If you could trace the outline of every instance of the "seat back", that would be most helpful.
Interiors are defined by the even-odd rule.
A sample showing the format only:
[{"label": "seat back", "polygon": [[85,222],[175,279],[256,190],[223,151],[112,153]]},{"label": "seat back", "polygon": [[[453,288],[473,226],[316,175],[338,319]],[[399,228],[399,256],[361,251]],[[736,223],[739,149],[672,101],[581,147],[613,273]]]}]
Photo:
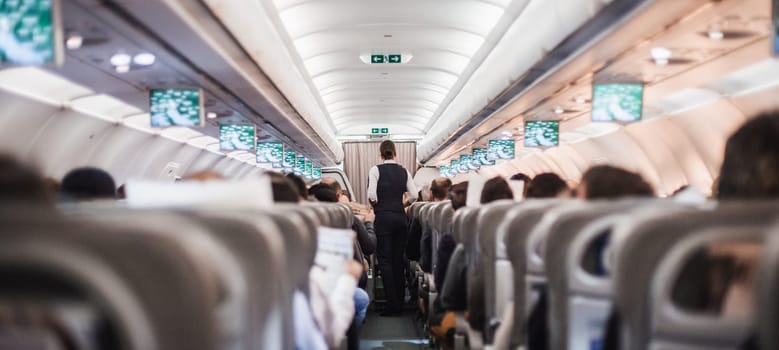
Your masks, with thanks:
[{"label": "seat back", "polygon": [[776,331],[779,327],[779,299],[776,298],[776,291],[779,290],[779,225],[775,225],[768,232],[767,241],[762,254],[756,284],[757,291],[755,301],[757,334],[757,338],[760,344],[760,349],[765,350],[779,348],[779,335]]},{"label": "seat back", "polygon": [[[751,334],[754,327],[754,318],[752,314],[735,315],[735,310],[723,310],[719,313],[715,313],[690,311],[677,304],[673,297],[677,284],[688,282],[683,280],[683,272],[691,262],[698,261],[695,257],[702,252],[741,261],[752,258],[756,261],[759,255],[756,250],[765,243],[766,231],[760,224],[719,228],[709,228],[696,231],[684,236],[660,258],[656,272],[652,277],[650,298],[648,302],[652,305],[650,317],[651,323],[651,336],[649,348],[664,349],[701,350],[707,349],[739,350]],[[742,283],[732,278],[724,284],[743,290],[748,283]],[[742,244],[742,247],[733,247],[734,244]],[[750,298],[751,305],[751,291],[748,291]],[[726,295],[721,302],[725,303]]]},{"label": "seat back", "polygon": [[[432,246],[433,250],[432,255],[433,271],[436,271],[437,268],[439,244],[442,237],[446,234],[451,233],[453,213],[452,207],[450,201],[442,201],[437,208],[437,218],[436,222],[437,230],[434,230],[432,240]],[[440,289],[440,286],[436,287]]]},{"label": "seat back", "polygon": [[70,300],[76,299],[95,307],[114,336],[102,347],[133,349],[214,349],[217,345],[217,321],[212,309],[213,301],[208,282],[187,250],[171,236],[137,228],[102,225],[63,217],[43,215],[39,212],[21,212],[0,210],[0,275],[2,300],[16,300],[11,306],[23,304],[25,299],[49,307],[64,297]]},{"label": "seat back", "polygon": [[[525,322],[528,313],[526,289],[526,252],[527,238],[535,225],[539,223],[544,214],[556,205],[560,204],[560,200],[528,200],[523,206],[511,210],[507,215],[503,226],[498,232],[496,256],[498,260],[495,264],[506,265],[501,261],[505,258],[510,261],[510,267],[496,265],[496,281],[500,282],[506,280],[510,283],[511,287],[496,287],[500,288],[506,288],[510,296],[505,298],[496,293],[496,306],[499,310],[503,309],[503,305],[509,301],[514,301],[514,318],[512,332],[512,347],[517,347],[525,344],[526,330]],[[499,243],[503,241],[503,246]]]},{"label": "seat back", "polygon": [[651,311],[650,298],[651,280],[646,276],[653,276],[657,269],[660,258],[684,236],[701,229],[712,227],[728,228],[749,225],[766,225],[777,218],[778,202],[722,202],[712,209],[681,209],[672,211],[662,210],[645,210],[636,214],[628,221],[622,222],[616,226],[612,235],[612,248],[614,259],[614,269],[615,307],[622,320],[619,337],[620,346],[625,349],[647,349],[650,343],[651,327],[650,319]]},{"label": "seat back", "polygon": [[497,233],[508,212],[523,205],[512,200],[500,200],[485,205],[480,208],[477,220],[477,243],[474,251],[476,255],[469,267],[474,274],[478,274],[480,278],[474,278],[475,282],[481,280],[481,284],[473,286],[482,290],[483,300],[477,301],[480,305],[474,305],[477,309],[469,308],[469,312],[474,313],[482,312],[484,316],[485,337],[488,344],[492,342],[492,332],[502,316],[496,311],[495,302],[496,278],[495,280],[496,241]]}]

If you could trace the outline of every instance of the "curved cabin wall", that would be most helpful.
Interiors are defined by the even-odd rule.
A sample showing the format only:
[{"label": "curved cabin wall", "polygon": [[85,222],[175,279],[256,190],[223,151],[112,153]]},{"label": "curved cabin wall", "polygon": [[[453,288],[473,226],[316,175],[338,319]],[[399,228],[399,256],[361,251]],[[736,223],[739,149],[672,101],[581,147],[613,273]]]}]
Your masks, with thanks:
[{"label": "curved cabin wall", "polygon": [[228,177],[244,177],[259,173],[263,170],[249,163],[228,157],[227,155],[193,145],[184,140],[179,140],[166,136],[164,131],[148,130],[133,127],[123,123],[121,113],[114,115],[86,111],[77,108],[77,103],[64,102],[60,103],[45,99],[53,97],[44,95],[46,89],[41,89],[42,96],[28,96],[23,92],[6,90],[0,85],[0,129],[2,133],[0,140],[0,152],[8,153],[33,164],[46,176],[60,180],[70,169],[82,166],[95,166],[105,169],[114,177],[117,184],[122,184],[129,178],[141,178],[173,181],[174,177],[202,170],[216,171]]}]

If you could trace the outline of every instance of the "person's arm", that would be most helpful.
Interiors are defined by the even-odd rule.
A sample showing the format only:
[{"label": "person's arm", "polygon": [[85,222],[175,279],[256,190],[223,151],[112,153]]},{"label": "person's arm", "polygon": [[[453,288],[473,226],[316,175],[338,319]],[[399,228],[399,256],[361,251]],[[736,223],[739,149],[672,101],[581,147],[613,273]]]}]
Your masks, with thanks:
[{"label": "person's arm", "polygon": [[[368,255],[372,254],[375,250],[376,246],[376,238],[373,232],[373,227],[372,222],[366,221],[363,223],[355,216],[353,219],[353,223],[352,227],[356,234],[357,239],[364,255]],[[370,226],[370,230],[368,230],[368,226]],[[362,220],[368,220],[366,218]]]},{"label": "person's arm", "polygon": [[416,201],[418,197],[418,191],[411,175],[407,170],[407,182],[406,186],[409,198],[405,206],[409,206],[410,205]]},{"label": "person's arm", "polygon": [[379,179],[379,170],[377,166],[373,166],[370,170],[369,173],[368,190],[367,194],[369,202],[374,203],[374,204],[378,202],[377,197],[377,186]]},{"label": "person's arm", "polygon": [[[311,301],[315,318],[330,348],[338,348],[345,337],[354,317],[355,307],[353,297],[362,269],[360,264],[350,259],[346,262],[347,266],[347,272],[337,278],[335,286],[330,290],[325,287],[326,272],[316,267],[312,268],[310,275]],[[355,263],[357,267],[352,266]]]}]

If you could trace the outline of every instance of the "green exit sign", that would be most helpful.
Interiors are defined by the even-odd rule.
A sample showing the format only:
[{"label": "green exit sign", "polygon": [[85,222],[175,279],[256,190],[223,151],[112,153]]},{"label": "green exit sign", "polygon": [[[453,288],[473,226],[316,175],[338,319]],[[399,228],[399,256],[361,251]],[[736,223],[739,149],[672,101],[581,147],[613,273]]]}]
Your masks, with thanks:
[{"label": "green exit sign", "polygon": [[388,134],[389,132],[388,128],[381,128],[381,129],[380,133],[384,134]]},{"label": "green exit sign", "polygon": [[378,128],[372,128],[371,131],[372,134],[378,134],[380,131],[380,129]]},{"label": "green exit sign", "polygon": [[371,130],[371,134],[387,134],[389,133],[389,129],[387,128],[372,128]]},{"label": "green exit sign", "polygon": [[377,55],[373,54],[375,55],[371,55],[371,63],[374,64],[378,64],[385,63],[385,56],[383,55]]},{"label": "green exit sign", "polygon": [[387,56],[388,58],[388,63],[392,63],[397,64],[401,63],[401,58],[402,58],[400,54],[392,54]]}]

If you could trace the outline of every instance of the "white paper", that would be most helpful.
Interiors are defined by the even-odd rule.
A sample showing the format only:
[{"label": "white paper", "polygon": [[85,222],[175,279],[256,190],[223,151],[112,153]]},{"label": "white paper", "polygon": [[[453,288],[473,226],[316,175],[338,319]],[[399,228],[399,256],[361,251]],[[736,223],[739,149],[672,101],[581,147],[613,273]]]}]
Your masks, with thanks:
[{"label": "white paper", "polygon": [[338,278],[345,273],[344,265],[346,261],[353,258],[353,250],[354,246],[353,239],[354,231],[343,229],[337,229],[325,227],[319,227],[317,242],[318,246],[315,258],[315,264],[322,268],[325,272],[325,288],[330,289],[335,288]]},{"label": "white paper", "polygon": [[481,204],[481,194],[487,179],[477,173],[471,173],[468,180],[468,188],[467,193],[466,206],[471,207],[479,207]]},{"label": "white paper", "polygon": [[178,182],[174,183],[167,183],[139,180],[131,180],[126,183],[127,205],[132,208],[180,208],[199,207],[237,209],[261,209],[270,207],[273,203],[273,197],[269,177],[263,176],[253,178],[249,180],[233,181]]}]

